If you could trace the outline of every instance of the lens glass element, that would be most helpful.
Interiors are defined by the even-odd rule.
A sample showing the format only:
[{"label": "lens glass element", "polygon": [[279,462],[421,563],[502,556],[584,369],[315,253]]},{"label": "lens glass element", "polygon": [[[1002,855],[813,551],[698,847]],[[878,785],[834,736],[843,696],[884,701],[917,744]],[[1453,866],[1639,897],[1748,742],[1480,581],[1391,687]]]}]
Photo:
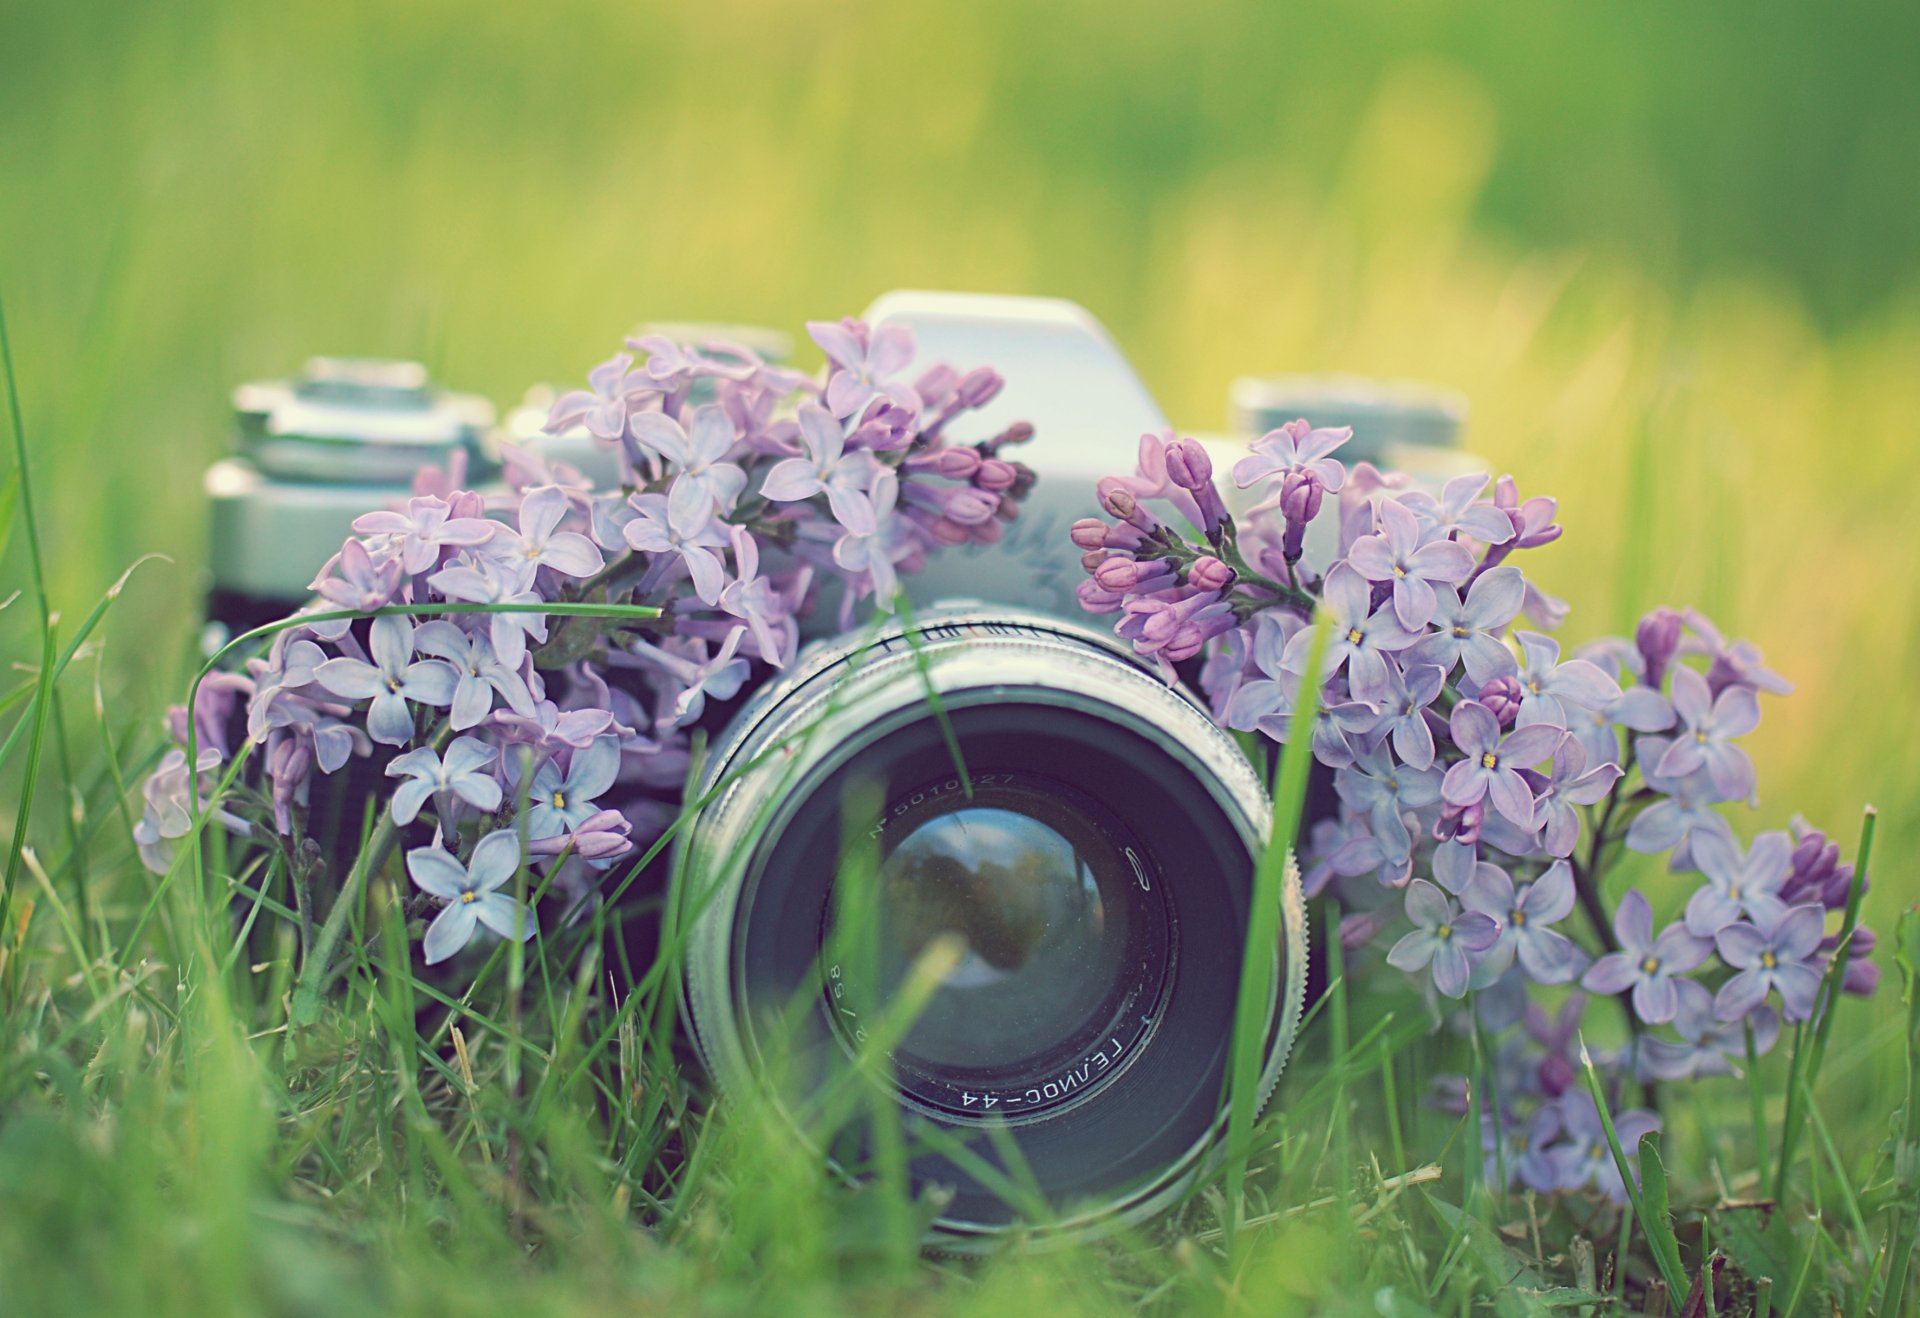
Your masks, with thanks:
[{"label": "lens glass element", "polygon": [[1146,1032],[1171,971],[1170,915],[1151,855],[1111,811],[1061,780],[1022,771],[974,772],[970,799],[954,777],[894,795],[874,826],[881,848],[877,901],[876,1007],[885,1011],[920,958],[943,937],[958,956],[892,1054],[902,1092],[950,1112],[1007,1115],[1049,1107],[1089,1091],[1120,1067]]}]

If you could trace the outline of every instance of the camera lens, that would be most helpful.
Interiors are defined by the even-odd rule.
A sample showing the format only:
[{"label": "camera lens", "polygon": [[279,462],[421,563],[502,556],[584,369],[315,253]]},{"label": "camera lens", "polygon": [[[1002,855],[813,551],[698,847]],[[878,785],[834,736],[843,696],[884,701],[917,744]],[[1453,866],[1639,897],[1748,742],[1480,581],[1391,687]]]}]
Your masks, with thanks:
[{"label": "camera lens", "polygon": [[[948,1250],[983,1246],[1019,1217],[996,1187],[1017,1161],[1047,1198],[1053,1229],[1086,1235],[1143,1218],[1173,1202],[1216,1155],[1255,861],[1268,833],[1268,806],[1254,770],[1200,709],[1109,640],[1060,621],[1001,610],[947,614],[819,648],[749,701],[711,753],[698,798],[704,803],[675,858],[675,910],[686,935],[682,996],[703,1061],[728,1097],[777,1103],[820,1154],[853,1175],[867,1152],[858,1139],[807,1127],[823,1096],[850,1075],[852,1058],[882,1050],[920,1186],[944,1185],[953,1195],[935,1229]],[[1275,1084],[1298,1021],[1305,964],[1304,918],[1295,881],[1283,893],[1281,946],[1252,972],[1269,977],[1260,1099]]]},{"label": "camera lens", "polygon": [[[842,1001],[869,998],[885,1013],[910,970],[937,937],[953,937],[960,957],[912,1021],[892,1058],[903,1095],[961,1117],[1026,1114],[1088,1096],[1115,1072],[1113,1065],[1152,1020],[1172,968],[1171,915],[1132,832],[1095,798],[1052,775],[1011,768],[986,768],[968,773],[973,795],[958,774],[924,783],[892,799],[875,823],[883,855],[873,893],[880,948],[875,967],[878,993],[864,996],[850,983]],[[850,1017],[837,1009],[833,1017],[845,1033]]]}]

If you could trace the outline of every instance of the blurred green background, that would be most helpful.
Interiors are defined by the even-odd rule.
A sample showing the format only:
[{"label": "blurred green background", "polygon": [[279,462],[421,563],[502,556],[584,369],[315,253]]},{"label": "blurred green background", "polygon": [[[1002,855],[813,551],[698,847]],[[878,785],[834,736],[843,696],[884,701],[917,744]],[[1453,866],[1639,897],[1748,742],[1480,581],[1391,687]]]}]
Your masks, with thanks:
[{"label": "blurred green background", "polygon": [[[1225,384],[1238,372],[1332,369],[1437,380],[1472,396],[1471,444],[1529,490],[1558,493],[1569,535],[1533,566],[1575,604],[1570,643],[1625,624],[1646,604],[1695,601],[1759,643],[1800,692],[1770,705],[1757,744],[1768,825],[1798,807],[1847,836],[1863,799],[1889,809],[1884,890],[1910,868],[1920,760],[1911,743],[1920,621],[1912,575],[1920,376],[1920,80],[1920,8],[1911,4],[1579,5],[1030,3],[608,4],[0,2],[0,278],[14,337],[56,603],[76,617],[129,561],[158,550],[104,631],[107,707],[143,724],[181,687],[203,567],[199,470],[225,447],[228,389],[322,351],[420,355],[443,380],[511,404],[531,381],[575,379],[640,318],[722,318],[783,325],[853,311],[892,285],[1051,293],[1082,300],[1109,324],[1176,419],[1201,430],[1223,425]],[[25,601],[0,618],[0,658],[22,658]],[[16,535],[3,580],[26,584]]]}]

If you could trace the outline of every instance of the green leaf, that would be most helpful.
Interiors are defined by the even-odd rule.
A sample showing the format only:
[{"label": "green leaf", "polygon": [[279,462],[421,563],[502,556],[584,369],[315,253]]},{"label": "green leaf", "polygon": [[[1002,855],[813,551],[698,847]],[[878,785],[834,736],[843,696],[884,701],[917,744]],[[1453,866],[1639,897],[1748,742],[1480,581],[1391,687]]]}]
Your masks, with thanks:
[{"label": "green leaf", "polygon": [[1756,1282],[1762,1278],[1777,1279],[1789,1277],[1794,1244],[1782,1215],[1759,1206],[1722,1210],[1713,1215],[1714,1231],[1718,1241],[1741,1272]]},{"label": "green leaf", "polygon": [[1668,1179],[1659,1152],[1658,1133],[1651,1132],[1642,1137],[1638,1152],[1641,1181],[1639,1216],[1642,1229],[1665,1277],[1677,1272],[1683,1275],[1679,1243],[1673,1227],[1670,1212]]},{"label": "green leaf", "polygon": [[1495,1312],[1503,1315],[1543,1313],[1552,1308],[1541,1297],[1554,1289],[1526,1258],[1505,1243],[1485,1221],[1423,1191],[1423,1197],[1437,1218],[1457,1237],[1464,1238],[1469,1255],[1489,1290],[1495,1294]]}]

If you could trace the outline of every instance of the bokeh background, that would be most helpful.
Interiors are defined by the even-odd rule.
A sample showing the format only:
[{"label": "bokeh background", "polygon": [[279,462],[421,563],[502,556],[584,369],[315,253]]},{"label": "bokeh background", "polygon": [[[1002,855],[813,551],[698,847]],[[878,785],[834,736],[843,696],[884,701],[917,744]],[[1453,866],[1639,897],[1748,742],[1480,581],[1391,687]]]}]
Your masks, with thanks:
[{"label": "bokeh background", "polygon": [[[76,618],[129,562],[155,550],[103,631],[102,691],[110,715],[144,729],[183,687],[205,562],[198,473],[227,445],[227,391],[321,351],[420,356],[446,382],[512,404],[530,382],[573,380],[642,318],[726,319],[782,325],[855,311],[893,285],[1049,293],[1081,300],[1109,324],[1174,417],[1196,430],[1223,426],[1227,382],[1246,371],[1338,370],[1434,380],[1472,397],[1471,445],[1531,491],[1558,493],[1569,534],[1535,565],[1574,605],[1570,643],[1626,625],[1648,604],[1693,601],[1759,644],[1799,691],[1769,705],[1757,742],[1768,826],[1799,808],[1848,837],[1863,800],[1888,812],[1874,915],[1886,924],[1911,876],[1920,758],[1915,748],[1920,380],[1920,8],[1910,4],[1282,5],[1270,0],[1119,6],[1111,0],[772,3],[245,3],[0,0],[0,261],[56,603]],[[0,659],[23,659],[25,599],[0,616]],[[27,581],[19,534],[0,565],[0,598]]]}]

